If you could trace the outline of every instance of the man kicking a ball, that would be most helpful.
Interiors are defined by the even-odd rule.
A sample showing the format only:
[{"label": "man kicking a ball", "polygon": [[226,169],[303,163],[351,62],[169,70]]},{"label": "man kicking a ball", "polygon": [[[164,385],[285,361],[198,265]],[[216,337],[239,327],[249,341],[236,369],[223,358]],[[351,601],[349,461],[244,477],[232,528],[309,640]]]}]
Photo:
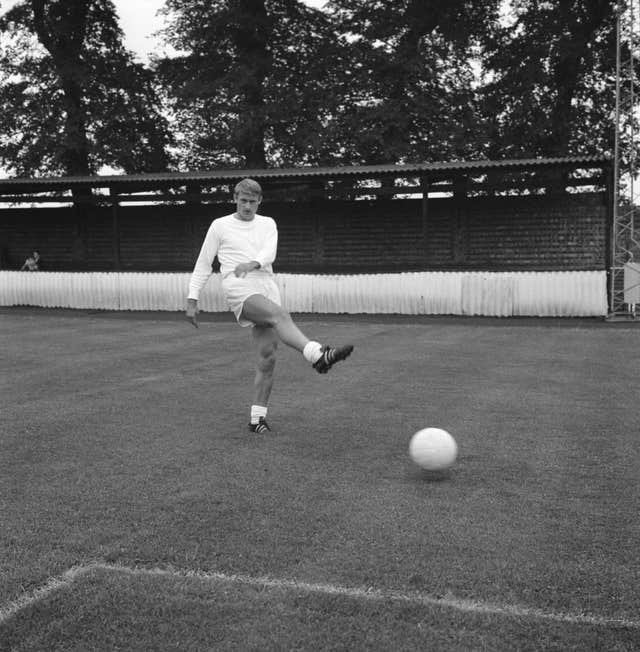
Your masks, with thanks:
[{"label": "man kicking a ball", "polygon": [[226,301],[241,326],[252,326],[252,333],[258,355],[249,431],[263,433],[270,430],[266,420],[268,399],[272,390],[276,348],[279,340],[300,352],[318,373],[326,373],[336,362],[346,359],[353,350],[353,344],[339,347],[324,346],[306,337],[281,305],[280,293],[274,279],[272,264],[275,260],[277,247],[277,226],[272,218],[256,214],[262,199],[262,188],[253,179],[244,179],[235,186],[236,212],[213,221],[207,233],[189,283],[186,318],[197,328],[198,301],[200,293],[212,273],[212,264],[217,254],[220,265],[221,283]]}]

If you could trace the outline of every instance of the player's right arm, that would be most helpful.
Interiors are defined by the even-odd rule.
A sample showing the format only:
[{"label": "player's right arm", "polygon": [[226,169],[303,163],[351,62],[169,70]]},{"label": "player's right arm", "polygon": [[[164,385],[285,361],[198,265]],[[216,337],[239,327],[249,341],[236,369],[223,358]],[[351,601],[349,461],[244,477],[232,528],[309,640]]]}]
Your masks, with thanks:
[{"label": "player's right arm", "polygon": [[203,289],[212,273],[212,265],[218,250],[219,244],[219,239],[214,221],[210,227],[203,243],[190,280],[189,285],[186,311],[185,316],[188,321],[197,327],[198,302],[201,290]]},{"label": "player's right arm", "polygon": [[198,312],[197,300],[189,298],[187,300],[187,306],[185,316],[188,321],[195,327],[198,328],[197,316]]}]

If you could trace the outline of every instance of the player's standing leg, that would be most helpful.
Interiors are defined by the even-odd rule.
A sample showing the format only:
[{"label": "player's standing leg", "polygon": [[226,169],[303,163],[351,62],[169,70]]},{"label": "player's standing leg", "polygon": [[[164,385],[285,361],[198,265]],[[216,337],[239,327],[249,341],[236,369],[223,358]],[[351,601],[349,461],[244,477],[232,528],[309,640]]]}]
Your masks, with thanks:
[{"label": "player's standing leg", "polygon": [[272,389],[278,339],[277,334],[271,326],[265,325],[256,325],[251,329],[257,355],[256,370],[254,385],[253,403],[251,407],[251,417],[249,427],[252,432],[262,433],[270,430],[266,420],[268,402]]}]

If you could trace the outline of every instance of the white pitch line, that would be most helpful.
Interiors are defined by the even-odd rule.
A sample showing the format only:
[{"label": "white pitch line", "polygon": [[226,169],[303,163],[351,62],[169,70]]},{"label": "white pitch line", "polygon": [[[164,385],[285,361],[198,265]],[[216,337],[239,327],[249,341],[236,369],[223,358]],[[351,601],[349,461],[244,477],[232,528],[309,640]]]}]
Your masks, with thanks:
[{"label": "white pitch line", "polygon": [[98,561],[73,567],[60,576],[49,579],[43,586],[12,601],[0,608],[0,625],[21,610],[70,585],[79,577],[95,570],[122,573],[135,576],[177,577],[198,579],[207,582],[220,582],[258,587],[346,597],[362,600],[384,602],[401,602],[416,605],[444,608],[479,615],[493,615],[583,625],[640,629],[640,620],[604,617],[593,614],[550,611],[514,604],[499,604],[452,597],[439,597],[419,592],[407,592],[369,588],[350,587],[332,584],[312,583],[296,580],[202,571],[190,569],[131,567]]},{"label": "white pitch line", "polygon": [[14,600],[10,601],[4,605],[0,606],[0,625],[23,609],[42,600],[51,594],[70,586],[77,577],[87,571],[89,567],[81,566],[74,566],[63,573],[62,575],[48,579],[46,583],[30,592],[26,592]]}]

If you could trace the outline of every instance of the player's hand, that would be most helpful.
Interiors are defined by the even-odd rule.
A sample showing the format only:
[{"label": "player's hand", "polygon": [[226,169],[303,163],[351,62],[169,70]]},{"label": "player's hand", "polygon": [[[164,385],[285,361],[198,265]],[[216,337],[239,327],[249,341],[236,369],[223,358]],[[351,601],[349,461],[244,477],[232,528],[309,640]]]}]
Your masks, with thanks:
[{"label": "player's hand", "polygon": [[250,272],[258,268],[259,267],[258,262],[252,261],[245,263],[241,263],[237,265],[234,271],[235,276],[239,278],[244,277]]},{"label": "player's hand", "polygon": [[185,316],[188,321],[195,327],[198,328],[198,324],[197,317],[198,312],[197,301],[193,299],[187,299],[187,306]]}]

